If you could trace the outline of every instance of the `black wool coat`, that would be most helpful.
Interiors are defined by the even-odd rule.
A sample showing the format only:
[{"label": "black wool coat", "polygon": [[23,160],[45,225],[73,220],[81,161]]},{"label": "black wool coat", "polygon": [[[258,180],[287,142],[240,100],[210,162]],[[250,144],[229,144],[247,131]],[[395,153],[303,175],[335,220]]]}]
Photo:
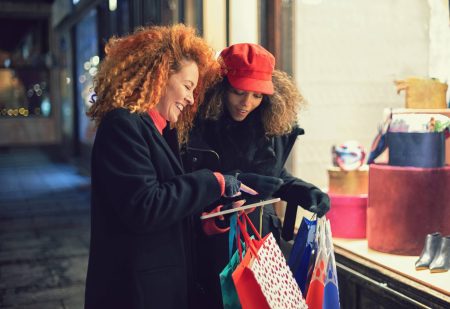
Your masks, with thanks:
[{"label": "black wool coat", "polygon": [[146,114],[131,113],[124,109],[117,109],[110,112],[103,118],[97,131],[92,154],[92,172],[91,235],[89,262],[86,282],[85,309],[119,308],[188,308],[188,290],[192,285],[192,220],[209,204],[220,198],[220,187],[213,173],[209,170],[204,169],[189,173],[184,172],[179,156],[175,130],[165,130],[164,137],[159,133],[150,117]]}]

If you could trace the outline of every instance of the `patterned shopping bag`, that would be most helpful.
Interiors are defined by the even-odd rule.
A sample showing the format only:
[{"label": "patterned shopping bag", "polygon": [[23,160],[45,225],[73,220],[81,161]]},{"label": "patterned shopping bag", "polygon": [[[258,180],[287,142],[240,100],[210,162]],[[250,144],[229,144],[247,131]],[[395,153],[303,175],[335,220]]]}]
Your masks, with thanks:
[{"label": "patterned shopping bag", "polygon": [[323,309],[340,309],[339,295],[337,274],[335,258],[334,253],[334,247],[332,242],[332,238],[330,222],[328,219],[326,222],[325,237],[326,235],[326,244],[328,252],[328,261],[326,275],[324,290]]},{"label": "patterned shopping bag", "polygon": [[[275,239],[271,233],[270,233],[262,239],[246,214],[243,214],[242,221],[238,219],[238,224],[245,241],[247,251],[242,261],[238,266],[232,276],[243,309],[248,309],[281,308],[285,309],[296,308],[307,308],[306,304],[302,297],[302,294],[297,284]],[[253,230],[256,239],[251,239],[243,223],[247,223]]]},{"label": "patterned shopping bag", "polygon": [[334,250],[332,242],[331,231],[329,221],[324,218],[318,219],[318,230],[317,234],[318,238],[318,249],[316,261],[307,293],[306,302],[310,308],[314,309],[331,308],[340,308],[336,268],[334,256]]}]

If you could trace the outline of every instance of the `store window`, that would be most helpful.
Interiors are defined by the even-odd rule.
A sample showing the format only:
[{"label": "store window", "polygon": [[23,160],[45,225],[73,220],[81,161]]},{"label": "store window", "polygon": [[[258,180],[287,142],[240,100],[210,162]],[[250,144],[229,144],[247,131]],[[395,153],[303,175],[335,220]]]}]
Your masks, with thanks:
[{"label": "store window", "polygon": [[117,35],[121,36],[126,34],[130,32],[130,9],[128,0],[109,0],[108,3],[109,18],[109,22],[111,33]]},{"label": "store window", "polygon": [[98,65],[100,61],[99,55],[98,44],[97,17],[97,11],[93,9],[75,26],[75,35],[76,51],[75,55],[76,67],[76,99],[78,127],[79,141],[86,144],[92,144],[94,139],[95,131],[93,122],[87,117],[86,113],[90,106],[93,93],[93,78],[96,74]]},{"label": "store window", "polygon": [[48,85],[49,75],[48,71],[44,69],[23,68],[19,69],[0,69],[0,113],[1,117],[15,118],[18,117],[50,117],[52,110],[49,95],[49,87]]},{"label": "store window", "polygon": [[295,21],[294,17],[295,7],[294,8],[295,0],[283,0],[281,3],[281,18],[280,22],[281,32],[281,58],[279,62],[281,69],[287,73],[292,76],[293,75],[294,57],[294,28],[295,26],[294,21]]},{"label": "store window", "polygon": [[0,50],[0,118],[50,117],[52,113],[52,107],[49,90],[49,69],[53,64],[52,58],[48,51],[48,22],[45,20],[13,20],[6,19],[8,24],[3,19],[2,23],[12,27],[23,27],[24,30],[11,31],[13,36],[5,37]]},{"label": "store window", "polygon": [[[183,19],[182,19],[185,24],[196,28],[199,33],[203,34],[203,0],[185,0],[183,3],[184,7],[183,14]],[[215,3],[222,0],[214,1],[209,1],[210,4],[215,5]]]},{"label": "store window", "polygon": [[58,61],[60,70],[59,71],[59,81],[61,109],[61,122],[63,135],[69,139],[73,138],[74,123],[73,84],[73,73],[72,68],[73,64],[72,59],[72,44],[70,34],[67,30],[59,37],[59,48],[60,52]]}]

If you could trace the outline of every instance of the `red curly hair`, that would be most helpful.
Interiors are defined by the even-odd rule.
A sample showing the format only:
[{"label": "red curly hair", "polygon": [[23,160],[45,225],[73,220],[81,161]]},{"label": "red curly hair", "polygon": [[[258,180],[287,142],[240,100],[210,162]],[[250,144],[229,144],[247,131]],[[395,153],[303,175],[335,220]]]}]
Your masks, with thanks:
[{"label": "red curly hair", "polygon": [[202,38],[197,35],[195,29],[181,24],[169,26],[154,26],[138,29],[132,34],[120,38],[114,37],[109,40],[105,48],[106,56],[102,61],[94,81],[95,98],[93,104],[87,113],[98,125],[106,113],[115,108],[125,108],[133,112],[144,113],[158,104],[165,90],[169,77],[180,70],[182,62],[188,60],[196,62],[199,70],[199,79],[194,94],[195,104],[184,111],[177,122],[171,125],[177,128],[180,143],[186,142],[187,135],[192,126],[192,122],[198,107],[198,102],[202,102],[205,90],[220,77],[220,66],[214,58],[214,51]]}]

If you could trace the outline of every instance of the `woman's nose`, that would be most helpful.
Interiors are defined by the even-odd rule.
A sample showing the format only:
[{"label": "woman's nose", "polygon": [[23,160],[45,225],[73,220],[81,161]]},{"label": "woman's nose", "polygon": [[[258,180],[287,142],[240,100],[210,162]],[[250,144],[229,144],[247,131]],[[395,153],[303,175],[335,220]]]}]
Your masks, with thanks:
[{"label": "woman's nose", "polygon": [[243,97],[241,101],[241,105],[246,106],[250,104],[251,100],[251,96],[248,94],[247,94],[244,96]]},{"label": "woman's nose", "polygon": [[193,105],[194,103],[194,99],[193,94],[194,93],[190,92],[186,95],[185,99],[188,105]]}]

